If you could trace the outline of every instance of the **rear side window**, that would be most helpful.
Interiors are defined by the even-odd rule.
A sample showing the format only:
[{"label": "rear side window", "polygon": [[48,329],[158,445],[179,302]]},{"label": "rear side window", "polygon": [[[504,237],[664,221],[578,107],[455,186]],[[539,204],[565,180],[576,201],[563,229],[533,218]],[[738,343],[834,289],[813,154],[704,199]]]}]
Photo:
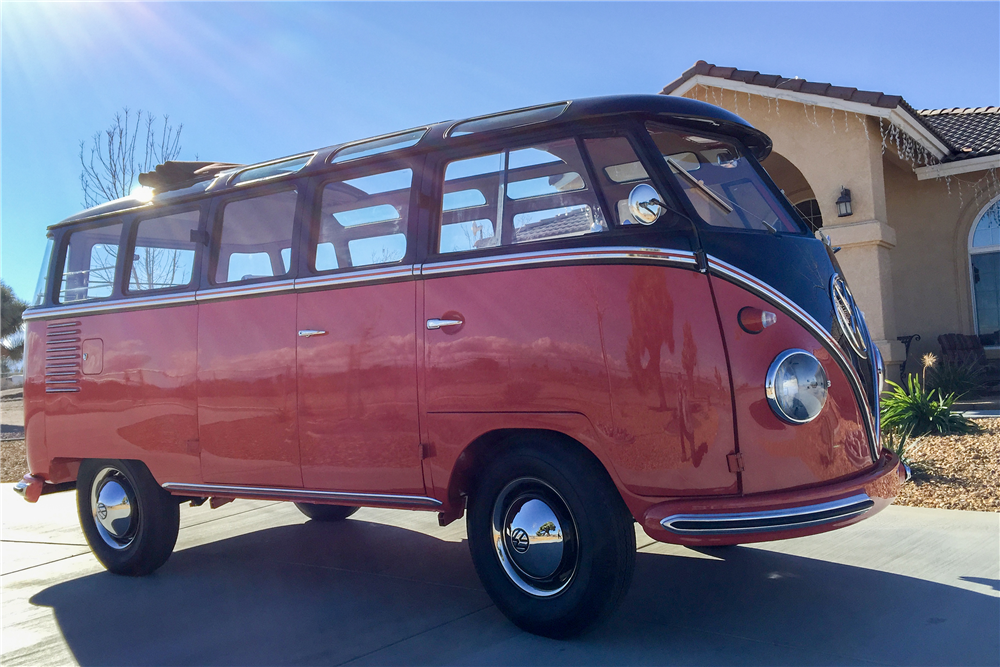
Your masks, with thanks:
[{"label": "rear side window", "polygon": [[409,169],[375,173],[362,177],[328,183],[323,188],[322,203],[314,256],[314,270],[321,271],[401,262],[407,250],[407,223],[410,194],[413,172]]},{"label": "rear side window", "polygon": [[87,300],[104,299],[112,296],[114,290],[115,272],[122,229],[122,223],[113,224],[71,232],[68,238],[64,264],[62,270],[59,293],[59,303],[68,303]]},{"label": "rear side window", "polygon": [[605,231],[607,226],[588,180],[585,167],[574,139],[564,139],[450,162],[445,169],[441,224],[437,252],[448,253],[576,236]]},{"label": "rear side window", "polygon": [[193,277],[196,243],[192,241],[192,233],[198,230],[200,213],[198,209],[159,217],[142,220],[138,224],[127,285],[128,292],[136,292],[170,288],[189,285]]},{"label": "rear side window", "polygon": [[268,277],[281,277],[290,271],[290,263],[293,227],[298,195],[297,190],[288,190],[229,202],[223,208],[221,228],[216,238],[216,263],[214,278],[215,284],[232,283]]}]

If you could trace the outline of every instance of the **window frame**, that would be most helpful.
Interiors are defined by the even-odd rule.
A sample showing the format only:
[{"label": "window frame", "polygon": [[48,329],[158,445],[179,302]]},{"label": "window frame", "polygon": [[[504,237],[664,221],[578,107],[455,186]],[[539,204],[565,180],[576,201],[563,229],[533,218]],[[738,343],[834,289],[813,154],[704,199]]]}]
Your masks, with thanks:
[{"label": "window frame", "polygon": [[[205,228],[208,233],[207,261],[203,261],[200,283],[202,289],[222,289],[238,287],[249,287],[273,282],[294,280],[298,276],[299,238],[305,198],[308,194],[309,181],[305,177],[274,182],[254,183],[235,191],[229,191],[212,198]],[[290,245],[291,253],[289,270],[283,274],[275,276],[263,276],[246,280],[221,282],[214,282],[220,255],[225,206],[232,203],[266,196],[278,193],[296,191],[296,203],[293,215]]]},{"label": "window frame", "polygon": [[[492,137],[487,141],[471,141],[459,148],[442,154],[434,163],[427,166],[426,177],[432,185],[428,209],[430,222],[425,239],[421,239],[424,262],[455,261],[471,258],[520,253],[550,249],[553,244],[563,247],[592,246],[594,237],[605,238],[616,230],[607,214],[607,205],[601,189],[597,185],[593,164],[583,144],[583,138],[592,128],[579,122],[551,128],[533,128]],[[607,232],[581,235],[574,237],[562,237],[519,243],[510,242],[509,236],[513,230],[506,231],[501,220],[495,223],[501,227],[494,232],[501,234],[501,243],[495,246],[443,253],[438,250],[442,225],[443,209],[444,178],[447,165],[453,162],[501,152],[511,152],[536,146],[537,144],[572,139],[581,157],[585,173],[581,174],[590,187],[579,192],[592,192],[607,226]],[[621,127],[621,121],[603,126],[606,128]],[[474,138],[477,134],[463,135],[463,139]]]},{"label": "window frame", "polygon": [[[969,282],[970,304],[972,314],[973,332],[977,337],[983,335],[979,333],[979,325],[975,286],[975,271],[972,261],[972,255],[1000,253],[1000,244],[994,245],[975,247],[973,245],[974,236],[979,224],[988,211],[994,206],[1000,207],[1000,194],[993,198],[977,213],[969,230],[966,249]],[[995,345],[984,345],[985,349],[995,350],[1000,348],[1000,344]]]},{"label": "window frame", "polygon": [[[425,153],[402,156],[378,154],[355,160],[346,160],[329,166],[334,167],[312,177],[311,192],[304,216],[300,257],[301,275],[310,277],[335,275],[389,267],[406,267],[416,264],[417,248],[417,218],[421,209],[421,190],[425,166]],[[339,266],[333,269],[315,270],[315,262],[321,223],[324,190],[330,184],[404,169],[410,169],[412,174],[407,208],[405,236],[406,240],[406,250],[402,258],[396,262],[358,266]]]},{"label": "window frame", "polygon": [[[81,306],[120,299],[124,297],[121,286],[121,278],[123,269],[124,257],[121,251],[123,241],[127,241],[127,235],[133,216],[118,214],[74,225],[65,229],[56,241],[57,247],[55,267],[50,270],[51,281],[48,289],[49,293],[48,297],[52,306]],[[74,234],[103,227],[113,226],[118,224],[122,225],[122,229],[119,236],[119,250],[116,260],[111,294],[106,297],[87,299],[65,302],[60,299],[62,281],[66,267],[65,263],[70,243]],[[93,252],[93,243],[88,250],[88,254]]]},{"label": "window frame", "polygon": [[147,295],[156,295],[189,292],[195,292],[201,284],[201,265],[205,252],[205,244],[200,240],[195,242],[195,254],[192,264],[192,275],[188,284],[145,290],[130,290],[128,286],[130,281],[125,279],[125,276],[131,276],[139,225],[145,221],[198,210],[199,218],[197,230],[203,238],[207,221],[207,214],[211,199],[174,205],[160,209],[145,211],[140,215],[135,216],[129,223],[127,231],[127,249],[122,270],[122,287],[123,297],[131,299],[142,298]]}]

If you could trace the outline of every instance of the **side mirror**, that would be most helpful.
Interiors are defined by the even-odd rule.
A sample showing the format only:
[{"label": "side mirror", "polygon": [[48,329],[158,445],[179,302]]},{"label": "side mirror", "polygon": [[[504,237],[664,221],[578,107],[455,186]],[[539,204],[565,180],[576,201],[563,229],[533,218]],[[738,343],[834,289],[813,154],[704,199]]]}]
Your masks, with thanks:
[{"label": "side mirror", "polygon": [[637,222],[644,225],[651,225],[660,217],[665,208],[662,203],[657,192],[651,185],[643,183],[634,187],[630,193],[628,203],[630,213]]}]

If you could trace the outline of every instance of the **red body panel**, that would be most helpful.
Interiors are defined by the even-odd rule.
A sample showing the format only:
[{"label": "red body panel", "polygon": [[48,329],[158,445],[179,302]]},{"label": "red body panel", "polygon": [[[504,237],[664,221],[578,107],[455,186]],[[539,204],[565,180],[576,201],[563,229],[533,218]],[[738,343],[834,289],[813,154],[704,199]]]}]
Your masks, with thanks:
[{"label": "red body panel", "polygon": [[324,330],[327,334],[298,338],[298,363],[299,429],[303,481],[306,488],[328,490],[419,495],[424,493],[418,420],[415,327],[416,282],[404,282],[314,291],[298,295],[298,329]]},{"label": "red body panel", "polygon": [[[728,348],[738,417],[738,438],[745,469],[742,474],[743,494],[750,494],[815,484],[851,475],[873,465],[862,415],[847,378],[832,357],[808,331],[788,316],[749,292],[721,279],[711,279]],[[810,423],[793,425],[780,420],[769,406],[765,393],[765,379],[769,366],[779,353],[790,348],[801,348],[813,354],[822,364],[831,383],[826,404],[820,415]],[[758,334],[748,334],[738,324],[738,311],[747,306],[777,312],[777,322]]]},{"label": "red body panel", "polygon": [[291,293],[202,303],[198,305],[198,415],[203,480],[208,483],[295,487],[302,485],[298,438],[296,375],[296,294]]},{"label": "red body panel", "polygon": [[[425,332],[425,407],[429,424],[436,426],[435,413],[575,412],[584,415],[595,427],[604,452],[597,453],[611,463],[624,486],[633,493],[660,496],[738,492],[736,475],[728,471],[726,455],[734,450],[731,401],[724,353],[706,276],[689,270],[652,266],[591,265],[528,269],[425,280],[424,317],[461,319],[465,324]],[[492,415],[464,414],[463,436],[486,432],[496,420]],[[459,442],[449,438],[442,446],[453,449]],[[581,441],[585,434],[569,432],[570,436]]]},{"label": "red body panel", "polygon": [[[198,434],[196,379],[197,375],[197,305],[164,309],[88,315],[69,319],[32,322],[29,326],[29,362],[26,370],[25,409],[33,451],[44,409],[45,452],[49,460],[96,457],[143,460],[158,480],[177,478],[201,481],[197,444]],[[45,358],[75,357],[57,362],[77,364],[77,371],[74,384],[48,385],[54,389],[79,387],[79,392],[45,393]],[[33,453],[30,465],[33,473],[48,473],[49,482],[66,481],[66,472],[53,471]],[[88,359],[84,362],[79,346],[83,341],[101,340],[101,345],[88,344]],[[58,347],[76,347],[78,351],[44,352]],[[99,364],[92,359],[98,349],[102,352]],[[46,339],[71,342],[46,345]],[[57,338],[47,335],[55,331],[64,332]],[[79,326],[59,327],[76,321]]]}]

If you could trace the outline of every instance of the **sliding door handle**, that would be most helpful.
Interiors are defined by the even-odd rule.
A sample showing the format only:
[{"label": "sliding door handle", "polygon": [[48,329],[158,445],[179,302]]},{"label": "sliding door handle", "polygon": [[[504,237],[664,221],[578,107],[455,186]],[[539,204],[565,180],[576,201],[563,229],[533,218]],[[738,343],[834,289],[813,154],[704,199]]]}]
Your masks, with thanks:
[{"label": "sliding door handle", "polygon": [[427,330],[434,330],[446,327],[460,325],[465,322],[461,319],[429,319],[426,323]]},{"label": "sliding door handle", "polygon": [[299,330],[298,335],[300,337],[310,337],[322,335],[326,335],[327,332],[323,330]]}]

